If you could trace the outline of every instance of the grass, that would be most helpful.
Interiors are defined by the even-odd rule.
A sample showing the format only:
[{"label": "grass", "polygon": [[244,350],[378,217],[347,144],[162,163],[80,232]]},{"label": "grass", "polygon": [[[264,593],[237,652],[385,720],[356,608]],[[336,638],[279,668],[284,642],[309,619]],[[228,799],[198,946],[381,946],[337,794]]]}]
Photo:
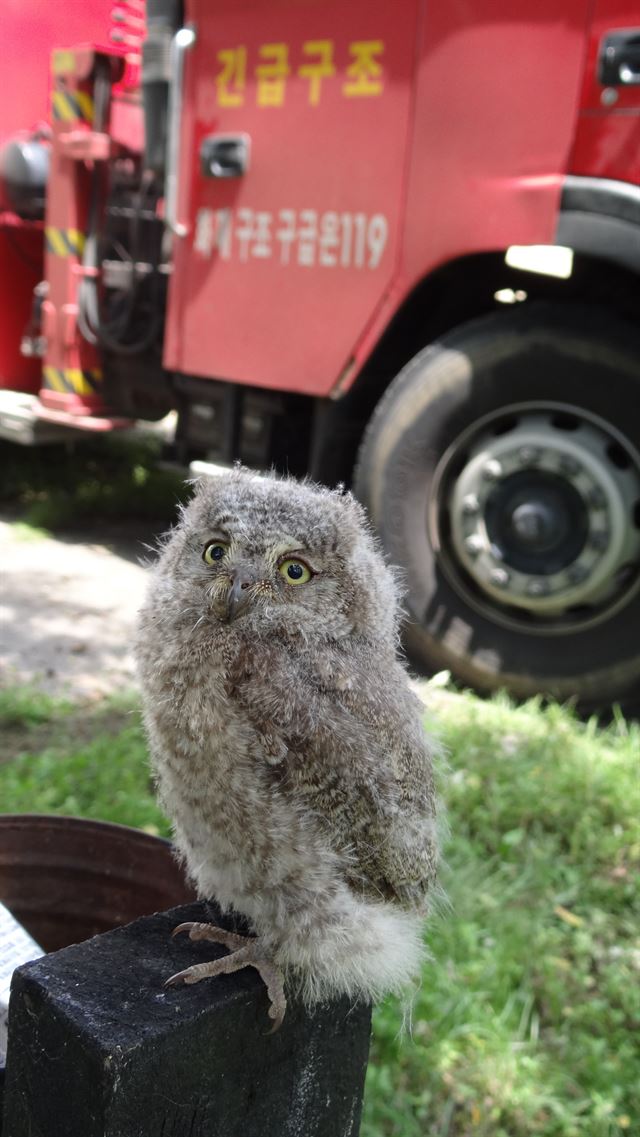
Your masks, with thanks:
[{"label": "grass", "polygon": [[27,687],[0,688],[0,729],[4,738],[5,729],[22,727],[26,738],[30,728],[37,724],[46,723],[59,720],[70,708],[70,704],[65,701],[42,694],[36,689]]},{"label": "grass", "polygon": [[[427,937],[433,959],[425,967],[422,987],[413,1002],[411,1029],[402,1029],[407,1010],[392,1000],[376,1010],[361,1137],[619,1137],[639,1131],[640,1109],[638,1022],[640,1018],[640,901],[636,876],[640,860],[640,730],[617,717],[607,728],[580,722],[560,707],[512,706],[504,698],[487,702],[433,691],[450,765],[442,780],[451,829],[442,881],[450,899],[432,921]],[[5,692],[0,703],[0,720],[22,718],[22,753],[0,768],[0,801],[5,812],[43,811],[112,819],[165,834],[169,829],[152,798],[140,720],[134,705],[129,707],[127,723],[114,734],[100,732],[78,748],[57,747],[54,736],[69,712],[45,699]],[[30,744],[49,716],[52,744],[37,750]]]},{"label": "grass", "polygon": [[581,724],[557,706],[542,710],[534,703],[516,710],[502,699],[487,703],[467,697],[449,702],[442,712],[451,768],[444,782],[452,832],[443,879],[451,907],[434,921],[428,939],[434,962],[426,966],[422,988],[413,1008],[413,1039],[402,1035],[400,1009],[392,1003],[377,1009],[363,1137],[416,1137],[423,1134],[489,1137],[614,1137],[640,1122],[639,1043],[632,1024],[640,1022],[640,898],[635,875],[640,861],[639,729],[619,720],[603,731],[595,723]]},{"label": "grass", "polygon": [[[27,689],[0,690],[0,734],[10,734],[14,758],[0,767],[0,801],[4,813],[27,812],[72,815],[118,822],[169,836],[169,825],[155,803],[146,757],[146,748],[137,704],[129,697],[116,695],[97,707],[80,708]],[[72,736],[77,735],[78,717],[83,721],[84,739],[80,745],[72,743]],[[43,746],[40,725],[47,723],[47,743]],[[87,716],[93,729],[86,731]]]},{"label": "grass", "polygon": [[139,434],[133,436],[115,433],[61,445],[30,448],[2,442],[3,472],[0,500],[18,517],[22,539],[35,539],[45,531],[90,524],[96,520],[174,520],[176,502],[190,495],[181,474],[159,467],[161,443],[155,436]]}]

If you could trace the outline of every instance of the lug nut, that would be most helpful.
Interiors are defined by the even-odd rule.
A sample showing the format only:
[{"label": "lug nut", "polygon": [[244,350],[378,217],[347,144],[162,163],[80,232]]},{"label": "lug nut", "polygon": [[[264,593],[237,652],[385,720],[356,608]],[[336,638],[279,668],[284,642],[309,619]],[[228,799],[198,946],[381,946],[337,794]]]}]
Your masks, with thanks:
[{"label": "lug nut", "polygon": [[528,595],[532,597],[542,597],[548,595],[550,591],[550,586],[548,581],[534,578],[528,581],[525,590]]},{"label": "lug nut", "polygon": [[591,533],[589,539],[589,544],[594,550],[603,551],[608,547],[610,540],[610,536],[607,530],[598,530]]},{"label": "lug nut", "polygon": [[587,503],[595,509],[603,509],[606,505],[606,498],[604,492],[598,487],[592,487],[587,494]]},{"label": "lug nut", "polygon": [[480,504],[478,496],[472,493],[465,496],[462,501],[462,511],[465,516],[474,516],[479,512]]},{"label": "lug nut", "polygon": [[542,457],[542,451],[540,447],[530,446],[523,446],[518,451],[518,458],[520,463],[525,466],[534,465],[538,464]]},{"label": "lug nut", "polygon": [[503,474],[503,468],[501,463],[496,459],[489,459],[484,466],[482,472],[484,478],[491,481],[499,481]]},{"label": "lug nut", "polygon": [[484,549],[484,542],[481,536],[477,534],[472,534],[465,539],[464,544],[465,550],[472,556],[476,556]]},{"label": "lug nut", "polygon": [[506,588],[510,581],[510,574],[504,568],[493,568],[489,577],[490,583],[499,588]]},{"label": "lug nut", "polygon": [[585,565],[577,563],[568,568],[567,573],[567,577],[570,583],[575,584],[582,583],[589,576],[589,572]]},{"label": "lug nut", "polygon": [[564,455],[560,458],[559,465],[560,471],[570,477],[574,477],[578,475],[582,469],[582,467],[576,459],[570,455]]}]

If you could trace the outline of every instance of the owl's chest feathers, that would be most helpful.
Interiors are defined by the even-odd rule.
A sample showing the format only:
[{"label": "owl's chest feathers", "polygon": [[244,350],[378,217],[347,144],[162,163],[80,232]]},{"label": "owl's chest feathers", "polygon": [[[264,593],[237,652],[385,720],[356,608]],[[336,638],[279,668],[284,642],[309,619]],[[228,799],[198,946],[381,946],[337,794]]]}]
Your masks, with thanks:
[{"label": "owl's chest feathers", "polygon": [[167,637],[154,658],[145,664],[144,684],[146,717],[149,724],[154,764],[161,778],[170,777],[173,788],[192,794],[195,802],[197,789],[205,795],[224,774],[225,765],[230,770],[239,763],[250,742],[247,724],[243,725],[228,699],[229,652],[212,638],[193,633],[189,638]]},{"label": "owl's chest feathers", "polygon": [[357,767],[369,768],[370,750],[366,741],[369,730],[379,735],[378,723],[364,721],[356,706],[363,702],[363,678],[352,654],[335,643],[310,648],[303,642],[275,638],[257,645],[237,627],[221,625],[208,628],[202,624],[185,640],[174,637],[153,665],[150,683],[157,697],[146,700],[159,744],[156,762],[161,776],[170,775],[173,793],[188,797],[197,811],[231,806],[255,792],[266,807],[273,796],[319,794],[333,801],[335,812],[341,811],[340,801],[354,777]]},{"label": "owl's chest feathers", "polygon": [[313,874],[317,863],[329,854],[316,821],[300,802],[292,801],[284,770],[273,769],[273,750],[269,753],[266,721],[260,722],[250,695],[260,686],[265,692],[270,687],[269,668],[259,668],[251,646],[237,639],[233,644],[222,635],[193,651],[177,647],[171,658],[153,670],[154,695],[147,684],[147,705],[154,764],[158,775],[161,799],[174,824],[176,839],[204,895],[215,894],[223,904],[234,903],[249,913],[247,889],[258,888],[267,864],[272,881],[281,882],[288,878],[292,848],[302,850]]}]

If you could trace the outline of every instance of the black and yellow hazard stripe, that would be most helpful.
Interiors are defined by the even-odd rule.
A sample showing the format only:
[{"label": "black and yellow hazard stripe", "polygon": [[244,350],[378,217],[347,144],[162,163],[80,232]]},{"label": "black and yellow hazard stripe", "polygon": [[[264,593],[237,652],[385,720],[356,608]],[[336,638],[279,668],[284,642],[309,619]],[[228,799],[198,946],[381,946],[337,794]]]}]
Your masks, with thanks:
[{"label": "black and yellow hazard stripe", "polygon": [[52,112],[54,120],[65,122],[81,121],[89,124],[93,123],[94,107],[93,98],[86,92],[76,89],[72,91],[57,86],[52,93]]},{"label": "black and yellow hazard stripe", "polygon": [[61,369],[46,365],[43,369],[44,385],[47,389],[66,394],[70,393],[83,396],[97,394],[102,378],[102,371],[97,368],[89,369],[69,368]]},{"label": "black and yellow hazard stripe", "polygon": [[45,230],[45,239],[47,251],[61,257],[73,256],[79,258],[81,257],[84,249],[85,239],[84,233],[76,229],[66,229],[47,226]]}]

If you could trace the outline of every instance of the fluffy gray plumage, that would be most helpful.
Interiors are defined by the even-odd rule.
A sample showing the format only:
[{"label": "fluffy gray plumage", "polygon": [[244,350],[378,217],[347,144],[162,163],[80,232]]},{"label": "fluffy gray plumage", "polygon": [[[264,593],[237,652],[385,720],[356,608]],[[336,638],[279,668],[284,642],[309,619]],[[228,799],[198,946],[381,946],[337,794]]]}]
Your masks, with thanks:
[{"label": "fluffy gray plumage", "polygon": [[398,589],[368,530],[362,508],[349,494],[238,470],[201,484],[165,545],[151,578],[139,625],[137,654],[152,761],[163,807],[173,821],[176,843],[200,894],[246,917],[268,955],[311,1002],[338,994],[377,999],[415,979],[422,955],[422,926],[436,870],[436,840],[430,748],[422,726],[422,709],[397,658]]}]

